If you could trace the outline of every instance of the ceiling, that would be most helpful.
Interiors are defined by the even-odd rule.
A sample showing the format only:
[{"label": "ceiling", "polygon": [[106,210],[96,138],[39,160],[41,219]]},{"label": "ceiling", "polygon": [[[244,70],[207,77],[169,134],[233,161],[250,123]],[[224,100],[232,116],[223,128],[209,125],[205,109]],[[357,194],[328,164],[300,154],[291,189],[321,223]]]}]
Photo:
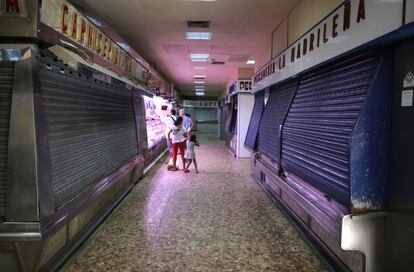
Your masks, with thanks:
[{"label": "ceiling", "polygon": [[[255,66],[246,64],[246,59],[263,59],[265,50],[270,50],[269,45],[272,32],[299,0],[162,0],[71,0],[76,4],[91,13],[110,26],[163,75],[174,84],[175,88],[183,95],[194,95],[194,75],[205,75],[206,96],[218,96],[226,87],[231,78],[237,75],[237,68],[246,68]],[[207,41],[185,40],[185,31],[211,31],[213,35],[211,40]],[[224,65],[189,61],[188,53],[210,53],[210,61],[214,60],[225,61]],[[210,29],[187,28],[186,20],[210,21]],[[192,66],[199,66],[208,67],[204,70],[194,70]]]}]

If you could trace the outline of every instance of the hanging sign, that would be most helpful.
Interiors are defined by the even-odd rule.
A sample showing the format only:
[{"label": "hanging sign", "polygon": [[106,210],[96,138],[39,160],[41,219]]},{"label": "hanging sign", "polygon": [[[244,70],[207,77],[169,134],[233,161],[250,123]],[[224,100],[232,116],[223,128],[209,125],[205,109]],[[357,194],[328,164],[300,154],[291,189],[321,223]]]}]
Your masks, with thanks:
[{"label": "hanging sign", "polygon": [[257,72],[253,78],[253,93],[292,76],[314,66],[377,38],[397,29],[401,26],[403,10],[403,0],[384,1],[370,0],[351,0],[346,1],[322,21],[284,51]]},{"label": "hanging sign", "polygon": [[122,47],[127,45],[120,45],[115,42],[105,34],[87,18],[80,13],[76,8],[64,0],[55,0],[53,1],[43,0],[41,10],[41,22],[64,36],[76,45],[91,51],[113,65],[116,70],[120,71],[122,75],[129,76],[143,82],[147,81],[146,80],[147,69],[141,64],[127,53]]},{"label": "hanging sign", "polygon": [[237,83],[237,92],[249,92],[249,94],[252,90],[252,80],[238,80]]},{"label": "hanging sign", "polygon": [[0,0],[0,16],[3,17],[28,17],[28,14],[26,5],[25,1],[21,0]]},{"label": "hanging sign", "polygon": [[185,107],[189,107],[206,108],[217,108],[218,106],[218,101],[208,101],[190,100],[183,100],[183,106]]}]

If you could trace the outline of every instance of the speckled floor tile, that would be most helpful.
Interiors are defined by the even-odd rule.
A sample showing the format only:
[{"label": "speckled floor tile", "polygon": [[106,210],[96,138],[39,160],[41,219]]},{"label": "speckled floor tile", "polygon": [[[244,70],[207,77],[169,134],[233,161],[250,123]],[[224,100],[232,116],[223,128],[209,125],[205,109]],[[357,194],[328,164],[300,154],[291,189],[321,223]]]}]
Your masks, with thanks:
[{"label": "speckled floor tile", "polygon": [[199,135],[201,147],[196,150],[200,173],[196,174],[192,167],[190,173],[166,171],[166,164],[159,164],[141,181],[136,186],[126,199],[105,222],[96,234],[76,256],[64,266],[63,271],[221,271],[326,271],[284,216],[252,179],[249,172],[249,161],[245,159],[235,159],[226,149],[223,143],[211,136]]}]

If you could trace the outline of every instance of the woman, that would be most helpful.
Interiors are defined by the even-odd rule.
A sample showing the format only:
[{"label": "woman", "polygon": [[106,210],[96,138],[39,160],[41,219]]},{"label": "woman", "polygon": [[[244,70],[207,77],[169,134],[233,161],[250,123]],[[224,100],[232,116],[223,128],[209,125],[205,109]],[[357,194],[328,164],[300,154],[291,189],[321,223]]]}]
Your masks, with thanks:
[{"label": "woman", "polygon": [[183,127],[183,119],[182,117],[178,117],[174,123],[174,125],[170,130],[168,133],[168,139],[172,144],[172,148],[173,168],[170,170],[177,171],[178,169],[176,166],[178,148],[180,150],[183,166],[183,170],[185,170],[185,159],[184,157],[186,145],[186,141],[187,133]]}]

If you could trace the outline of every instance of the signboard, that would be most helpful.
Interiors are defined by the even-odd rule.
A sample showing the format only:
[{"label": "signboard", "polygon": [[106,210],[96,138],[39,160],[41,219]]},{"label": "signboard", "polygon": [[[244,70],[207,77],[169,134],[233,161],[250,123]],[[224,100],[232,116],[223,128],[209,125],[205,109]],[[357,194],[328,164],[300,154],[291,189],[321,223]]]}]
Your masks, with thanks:
[{"label": "signboard", "polygon": [[231,84],[228,89],[228,94],[230,95],[235,92],[236,92],[236,84],[238,82],[236,82],[232,84]]},{"label": "signboard", "polygon": [[126,76],[141,82],[146,82],[147,69],[143,65],[133,58],[118,44],[105,34],[88,19],[84,16],[73,6],[64,0],[43,0],[41,8],[41,22],[55,31],[61,34],[72,43],[68,43],[58,39],[62,43],[75,48],[79,46],[88,50],[99,56],[111,64],[121,75]]},{"label": "signboard", "polygon": [[0,36],[15,37],[37,37],[37,27],[38,5],[38,0],[0,0]]},{"label": "signboard", "polygon": [[24,18],[28,17],[28,13],[25,1],[19,0],[0,0],[0,16],[3,17],[24,17]]},{"label": "signboard", "polygon": [[252,90],[252,80],[238,80],[237,83],[237,88],[236,92],[249,92],[249,94]]},{"label": "signboard", "polygon": [[190,100],[183,100],[183,106],[185,107],[189,107],[206,108],[217,108],[218,106],[218,101],[208,101]]},{"label": "signboard", "polygon": [[345,2],[297,41],[276,57],[256,73],[253,78],[253,93],[292,76],[323,62],[397,29],[401,26],[403,14],[403,0],[384,1],[370,0],[350,0]]}]

